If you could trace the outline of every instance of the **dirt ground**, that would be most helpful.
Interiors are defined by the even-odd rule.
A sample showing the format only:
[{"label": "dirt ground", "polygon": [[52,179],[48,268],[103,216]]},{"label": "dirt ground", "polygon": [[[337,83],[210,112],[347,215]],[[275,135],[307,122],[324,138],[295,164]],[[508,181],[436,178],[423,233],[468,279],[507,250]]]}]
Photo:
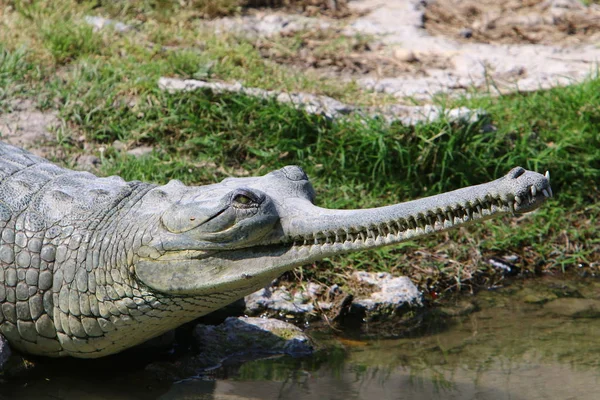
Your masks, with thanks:
[{"label": "dirt ground", "polygon": [[[307,0],[282,8],[247,9],[244,15],[203,22],[209,28],[254,37],[254,45],[267,60],[347,80],[353,80],[367,89],[393,95],[400,103],[414,100],[429,102],[437,93],[467,95],[475,89],[502,93],[537,90],[579,82],[593,74],[600,60],[600,5],[594,2],[586,3],[579,0],[480,0],[356,0],[350,1]],[[328,8],[335,3],[337,12]],[[319,10],[315,14],[306,10]]]},{"label": "dirt ground", "polygon": [[288,65],[303,69],[312,69],[324,74],[347,77],[370,75],[381,77],[392,77],[400,75],[425,75],[428,68],[444,69],[448,67],[447,58],[439,55],[431,54],[423,54],[390,52],[380,43],[367,36],[347,36],[342,29],[329,29],[327,30],[309,30],[302,32],[294,32],[283,34],[280,41],[258,39],[255,45],[259,50],[262,56],[277,63]]},{"label": "dirt ground", "polygon": [[579,1],[519,0],[502,1],[494,0],[438,0],[425,7],[425,27],[430,34],[449,37],[461,41],[472,41],[484,43],[518,44],[573,45],[598,42],[600,38],[600,9],[596,7],[587,7]]}]

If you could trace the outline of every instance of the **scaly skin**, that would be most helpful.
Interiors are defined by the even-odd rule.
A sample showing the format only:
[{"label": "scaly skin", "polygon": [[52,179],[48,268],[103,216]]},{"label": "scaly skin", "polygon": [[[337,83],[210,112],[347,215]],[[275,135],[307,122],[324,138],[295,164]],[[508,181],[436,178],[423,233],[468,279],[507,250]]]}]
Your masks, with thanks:
[{"label": "scaly skin", "polygon": [[300,167],[289,166],[261,177],[227,179],[218,184],[190,188],[175,180],[161,186],[137,182],[126,182],[117,177],[99,178],[89,173],[63,169],[13,146],[0,143],[0,331],[15,348],[32,354],[92,358],[119,352],[221,307],[264,286],[275,277],[295,266],[337,254],[384,246],[496,215],[528,212],[538,207],[551,193],[548,177],[516,167],[499,180],[418,200],[380,208],[361,210],[328,210],[314,206],[314,190]]}]

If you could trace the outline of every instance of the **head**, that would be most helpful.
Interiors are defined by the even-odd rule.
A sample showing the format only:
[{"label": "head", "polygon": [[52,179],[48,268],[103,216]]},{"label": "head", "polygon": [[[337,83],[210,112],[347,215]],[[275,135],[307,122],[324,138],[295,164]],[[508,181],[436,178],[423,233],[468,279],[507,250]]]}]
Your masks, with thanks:
[{"label": "head", "polygon": [[[198,296],[237,290],[242,287],[257,288],[294,266],[337,254],[394,244],[407,239],[432,233],[499,214],[528,212],[540,206],[551,194],[548,177],[519,167],[512,169],[506,176],[491,182],[400,204],[364,210],[328,210],[313,205],[314,191],[302,168],[289,166],[261,177],[227,179],[218,184],[200,187],[187,187],[175,181],[148,193],[144,210],[160,217],[150,237],[139,250],[134,262],[135,273],[138,279],[153,290],[168,294]],[[152,205],[157,197],[167,201],[168,206],[153,210]]]},{"label": "head", "polygon": [[291,244],[281,242],[285,236],[281,224],[282,215],[300,217],[314,202],[314,190],[304,171],[298,166],[288,166],[261,177],[243,178],[228,178],[217,184],[199,187],[188,187],[175,180],[148,193],[146,203],[153,203],[153,198],[176,199],[161,215],[152,240],[140,249],[134,268],[137,278],[154,290],[173,295],[200,295],[255,281],[257,285],[265,284],[285,270],[286,265],[274,265],[274,260],[290,248]]}]

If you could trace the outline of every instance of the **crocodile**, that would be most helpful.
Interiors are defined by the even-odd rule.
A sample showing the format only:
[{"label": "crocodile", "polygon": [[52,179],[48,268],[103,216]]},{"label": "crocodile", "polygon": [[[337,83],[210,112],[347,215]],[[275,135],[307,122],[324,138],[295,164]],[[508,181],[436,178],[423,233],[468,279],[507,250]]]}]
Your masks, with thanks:
[{"label": "crocodile", "polygon": [[498,215],[526,213],[537,208],[552,194],[548,172],[544,175],[517,167],[501,178],[482,184],[399,204],[360,210],[336,210],[315,206],[315,192],[304,171],[299,166],[288,166],[259,177],[228,178],[219,183],[195,187],[173,180],[162,186],[138,181],[127,182],[119,177],[98,177],[90,173],[65,169],[19,148],[0,142],[0,331],[14,348],[26,353],[53,357],[66,356],[93,358],[120,352],[219,308],[265,286],[282,273],[294,267],[338,254],[385,246]]}]

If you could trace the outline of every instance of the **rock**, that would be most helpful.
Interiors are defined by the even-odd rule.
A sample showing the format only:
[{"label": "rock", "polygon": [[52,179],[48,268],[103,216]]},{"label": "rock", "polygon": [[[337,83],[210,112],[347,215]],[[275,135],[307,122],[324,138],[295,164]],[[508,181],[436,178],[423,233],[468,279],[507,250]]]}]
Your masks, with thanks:
[{"label": "rock", "polygon": [[[306,321],[319,318],[320,314],[329,312],[336,306],[336,302],[332,301],[338,294],[339,289],[336,284],[326,293],[326,288],[319,284],[311,282],[306,285],[305,290],[299,289],[291,293],[285,286],[264,288],[245,297],[244,301],[246,306],[245,314],[253,316],[264,315],[275,317],[283,317],[297,320],[302,319]],[[320,300],[323,296],[327,301]]]},{"label": "rock", "polygon": [[149,146],[141,146],[127,151],[127,154],[131,155],[135,157],[142,157],[152,153],[154,149],[153,147]]},{"label": "rock", "polygon": [[399,122],[407,126],[413,126],[422,123],[431,123],[444,118],[449,122],[472,124],[487,117],[485,110],[479,109],[474,110],[464,107],[447,110],[441,107],[432,105],[415,106],[398,105],[392,105],[378,109],[367,109],[369,116],[375,118],[379,117],[383,118],[390,123]]},{"label": "rock", "polygon": [[490,265],[496,270],[506,276],[514,276],[520,274],[521,268],[515,265],[509,261],[505,259],[501,259],[496,257],[491,258],[486,261]]},{"label": "rock", "polygon": [[353,106],[347,105],[327,96],[319,96],[306,93],[290,93],[264,90],[257,88],[247,88],[238,82],[233,83],[213,82],[209,82],[198,80],[184,80],[164,77],[159,79],[158,85],[160,89],[171,92],[184,91],[189,91],[201,89],[209,89],[214,93],[221,93],[225,92],[246,94],[244,95],[265,99],[274,99],[281,103],[290,103],[294,108],[302,109],[311,114],[323,115],[328,118],[334,118],[342,115],[346,115],[355,110]]},{"label": "rock", "polygon": [[103,29],[109,27],[120,33],[124,33],[129,31],[133,28],[131,26],[114,20],[96,16],[85,16],[84,19],[85,22],[93,27],[94,31],[98,31]]},{"label": "rock", "polygon": [[466,107],[461,107],[453,109],[447,110],[442,113],[449,122],[455,122],[471,124],[475,123],[480,120],[481,120],[488,115],[484,110],[480,109],[473,110]]},{"label": "rock", "polygon": [[406,277],[394,277],[388,273],[372,273],[362,271],[353,273],[352,278],[360,286],[368,286],[373,292],[367,297],[362,297],[358,296],[353,300],[349,314],[356,314],[361,315],[368,320],[375,320],[394,315],[399,315],[401,316],[411,309],[422,307],[422,295],[414,284]]},{"label": "rock", "polygon": [[292,293],[285,286],[264,288],[245,297],[246,308],[245,313],[249,315],[265,315],[308,320],[317,318],[323,314],[330,320],[335,320],[339,317],[350,316],[350,320],[362,319],[366,316],[371,320],[383,320],[390,316],[401,316],[409,309],[422,306],[420,293],[414,284],[406,277],[393,277],[388,273],[379,273],[357,272],[353,275],[354,285],[360,287],[359,292],[370,293],[369,296],[356,297],[343,293],[339,287],[335,285],[327,290],[321,285],[314,283],[309,283],[305,290],[298,290]]},{"label": "rock", "polygon": [[398,48],[393,51],[393,55],[396,60],[403,62],[410,62],[408,63],[416,62],[419,60],[418,59],[414,52],[414,51],[408,49],[402,48]]},{"label": "rock", "polygon": [[322,115],[330,119],[340,118],[349,115],[359,115],[377,118],[381,118],[390,123],[399,122],[405,125],[411,126],[421,123],[428,123],[444,118],[450,122],[465,123],[471,124],[483,118],[488,114],[483,110],[473,110],[463,107],[447,110],[440,107],[431,105],[419,106],[393,105],[382,108],[360,108],[340,102],[332,98],[305,93],[291,93],[271,91],[255,88],[246,88],[240,83],[209,82],[198,80],[186,80],[161,77],[158,83],[160,89],[171,92],[209,89],[215,93],[227,92],[244,94],[248,96],[266,99],[274,99],[281,103],[287,103],[298,109],[302,109],[308,113]]},{"label": "rock", "polygon": [[203,350],[199,357],[210,359],[218,358],[222,360],[234,356],[253,354],[286,354],[294,357],[310,355],[313,351],[313,346],[309,338],[296,326],[290,323],[275,319],[246,317],[229,317],[219,326],[197,325],[194,332],[194,336]]},{"label": "rock", "polygon": [[187,354],[173,361],[157,361],[147,366],[146,371],[154,374],[157,379],[176,380],[182,379],[197,375],[203,371],[216,368],[225,363],[238,366],[241,362],[250,361],[281,354],[297,357],[307,356],[313,353],[315,349],[309,337],[299,328],[292,324],[275,319],[243,317],[229,317],[219,326],[198,324],[194,329],[193,336],[199,350],[196,354]]},{"label": "rock", "polygon": [[271,288],[264,288],[245,297],[246,309],[246,314],[251,315],[258,315],[265,313],[273,316],[276,315],[296,317],[304,316],[314,312],[314,306],[311,301],[311,296],[301,292],[290,293],[288,289],[284,287],[275,287]]},{"label": "rock", "polygon": [[544,310],[550,313],[571,318],[596,318],[600,317],[600,300],[575,298],[562,298],[546,303],[544,307]]},{"label": "rock", "polygon": [[4,366],[10,357],[11,355],[11,350],[5,338],[1,335],[0,336],[0,372],[2,371]]}]

